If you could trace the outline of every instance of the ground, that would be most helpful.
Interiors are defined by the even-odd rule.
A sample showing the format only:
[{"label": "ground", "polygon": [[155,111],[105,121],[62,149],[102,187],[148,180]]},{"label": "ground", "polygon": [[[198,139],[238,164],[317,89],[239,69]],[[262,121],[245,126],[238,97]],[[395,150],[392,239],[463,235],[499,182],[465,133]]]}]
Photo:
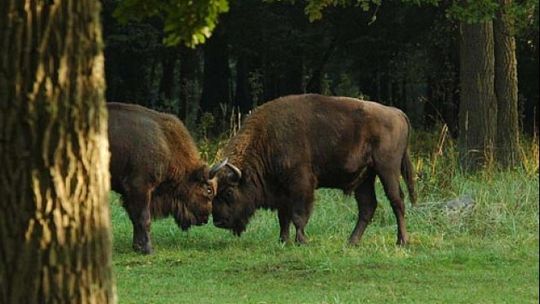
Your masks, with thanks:
[{"label": "ground", "polygon": [[[119,299],[119,303],[538,303],[539,268],[538,191],[538,174],[518,171],[472,176],[453,176],[449,182],[450,191],[431,192],[427,182],[419,185],[420,195],[419,207],[413,208],[407,203],[407,221],[411,242],[406,248],[396,246],[396,224],[388,202],[378,186],[379,207],[359,246],[349,247],[346,241],[356,222],[356,204],[353,198],[332,190],[318,190],[314,212],[307,227],[309,244],[302,246],[278,243],[279,230],[276,214],[268,211],[258,211],[242,237],[235,237],[230,232],[208,225],[194,228],[186,233],[180,231],[171,219],[153,221],[152,234],[155,253],[149,256],[138,255],[131,250],[131,225],[116,195],[111,198],[114,241],[113,261]],[[439,203],[462,195],[469,195],[475,199],[475,206],[467,210],[447,211]]]}]

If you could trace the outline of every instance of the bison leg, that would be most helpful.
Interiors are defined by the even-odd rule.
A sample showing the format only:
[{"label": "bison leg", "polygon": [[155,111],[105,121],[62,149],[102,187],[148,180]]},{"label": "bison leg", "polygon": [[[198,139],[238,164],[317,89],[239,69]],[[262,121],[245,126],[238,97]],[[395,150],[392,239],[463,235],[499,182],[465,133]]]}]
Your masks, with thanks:
[{"label": "bison leg", "polygon": [[301,244],[305,244],[307,243],[307,239],[305,235],[304,228],[308,221],[309,218],[310,217],[304,214],[293,214],[293,222],[295,226],[296,230],[296,237],[295,239],[296,243]]},{"label": "bison leg", "polygon": [[309,193],[304,197],[300,199],[296,200],[292,202],[294,207],[292,213],[292,220],[294,225],[296,229],[296,237],[295,241],[300,244],[304,244],[307,243],[307,239],[305,235],[304,229],[307,224],[312,211],[314,194],[313,196],[313,189],[311,189]]},{"label": "bison leg", "polygon": [[377,206],[377,202],[376,198],[374,185],[375,179],[375,175],[373,172],[369,172],[365,180],[359,186],[355,191],[355,197],[357,202],[358,208],[358,219],[355,227],[349,238],[349,243],[352,245],[356,245],[361,238],[367,226],[372,219]]},{"label": "bison leg", "polygon": [[396,218],[398,227],[397,240],[397,245],[405,245],[408,240],[408,235],[406,230],[405,219],[405,206],[403,200],[403,192],[400,188],[399,182],[399,178],[400,170],[398,165],[395,170],[383,170],[379,172],[379,176],[386,194],[391,204],[394,214]]},{"label": "bison leg", "polygon": [[149,233],[150,233],[151,218],[150,211],[151,191],[140,191],[136,190],[135,192],[128,196],[127,205],[127,210],[133,226],[133,249],[144,254],[148,254],[152,253],[152,247]]},{"label": "bison leg", "polygon": [[289,176],[294,176],[295,178],[289,182],[288,188],[289,192],[288,205],[291,211],[291,218],[296,230],[296,243],[303,244],[307,242],[305,235],[304,229],[310,217],[313,205],[315,184],[314,176],[310,169],[303,166],[290,171]]},{"label": "bison leg", "polygon": [[284,243],[288,241],[289,239],[289,230],[291,218],[290,211],[285,208],[280,208],[278,211],[278,215],[280,227],[280,241]]}]

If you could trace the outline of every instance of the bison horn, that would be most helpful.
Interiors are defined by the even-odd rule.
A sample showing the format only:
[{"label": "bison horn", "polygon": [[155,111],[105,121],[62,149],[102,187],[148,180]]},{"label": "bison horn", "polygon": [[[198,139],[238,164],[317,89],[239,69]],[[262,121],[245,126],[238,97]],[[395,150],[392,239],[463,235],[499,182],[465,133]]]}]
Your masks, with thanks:
[{"label": "bison horn", "polygon": [[236,177],[236,180],[240,180],[242,176],[242,174],[241,170],[237,167],[230,163],[225,164],[233,171]]},{"label": "bison horn", "polygon": [[210,169],[209,174],[210,179],[212,179],[217,173],[219,171],[226,165],[228,164],[228,159],[226,158],[221,162],[217,164],[216,164]]}]

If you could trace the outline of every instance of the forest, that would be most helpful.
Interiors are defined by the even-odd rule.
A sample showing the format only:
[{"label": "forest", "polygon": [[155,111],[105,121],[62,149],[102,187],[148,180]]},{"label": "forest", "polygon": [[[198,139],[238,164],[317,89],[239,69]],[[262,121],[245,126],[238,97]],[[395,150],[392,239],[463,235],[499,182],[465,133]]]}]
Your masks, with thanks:
[{"label": "forest", "polygon": [[[0,7],[0,303],[495,303],[531,303],[539,300],[539,145],[538,141],[539,69],[539,4],[532,0],[402,0],[398,1],[368,0],[4,0]],[[306,237],[299,238],[296,214],[287,219],[276,206],[262,205],[251,211],[249,223],[240,234],[216,219],[223,188],[236,173],[235,186],[251,177],[265,179],[261,173],[235,167],[239,158],[228,158],[251,117],[274,99],[300,94],[351,97],[401,109],[410,122],[404,159],[408,159],[393,197],[379,171],[367,171],[370,187],[358,177],[350,185],[362,181],[354,194],[331,187],[312,191],[313,210],[307,210]],[[112,167],[119,159],[133,165],[133,160],[152,162],[143,173],[160,172],[161,135],[169,127],[125,122],[111,110],[120,103],[134,104],[168,114],[163,120],[185,126],[185,134],[170,155],[190,155],[186,164],[205,164],[173,186],[172,178],[149,186],[137,178],[116,180]],[[145,205],[173,201],[166,219],[159,219],[153,208],[132,203],[143,197]],[[180,193],[192,195],[202,180],[205,202],[193,207]],[[292,201],[299,194],[279,187],[283,201]],[[287,240],[290,221],[295,225],[297,239]],[[125,130],[116,140],[110,133],[123,123]],[[207,215],[194,214],[190,224],[183,223],[188,215],[204,209]],[[330,135],[322,129],[309,131],[317,138]],[[141,129],[157,141],[138,139]],[[327,112],[320,121],[330,120],[338,114]],[[365,203],[374,204],[366,221]],[[292,184],[299,175],[292,174],[283,182]],[[401,237],[406,217],[407,242]],[[345,145],[330,148],[331,152],[346,150]],[[119,183],[129,190],[112,192]],[[130,195],[144,187],[149,194]],[[280,130],[276,123],[264,128]],[[343,134],[355,134],[356,130],[342,130]],[[125,149],[115,153],[115,143]]]},{"label": "forest", "polygon": [[[233,110],[245,114],[258,105],[281,96],[306,93],[357,97],[395,106],[407,112],[415,128],[430,130],[435,124],[447,124],[454,137],[458,135],[459,90],[459,20],[450,16],[448,12],[451,2],[442,2],[436,6],[386,1],[366,9],[358,5],[328,8],[320,20],[310,21],[305,11],[305,3],[299,1],[295,3],[252,1],[231,1],[228,13],[221,15],[215,31],[205,44],[194,47],[164,45],[163,21],[156,17],[144,19],[138,22],[120,23],[114,13],[119,1],[104,1],[103,17],[108,101],[120,101],[136,103],[176,114],[191,127],[199,123],[206,112],[212,115],[216,131],[224,129],[219,124],[227,124]],[[538,101],[538,7],[520,20],[515,35],[515,48],[519,81],[518,107],[520,128],[530,134],[534,132]]]}]

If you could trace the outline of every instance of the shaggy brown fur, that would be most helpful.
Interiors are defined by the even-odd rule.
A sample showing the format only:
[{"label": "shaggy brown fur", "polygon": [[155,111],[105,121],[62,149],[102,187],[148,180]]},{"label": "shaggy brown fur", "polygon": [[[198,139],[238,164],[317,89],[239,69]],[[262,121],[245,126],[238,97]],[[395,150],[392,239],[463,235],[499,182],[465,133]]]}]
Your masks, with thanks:
[{"label": "shaggy brown fur", "polygon": [[213,218],[215,226],[231,229],[239,235],[244,231],[249,219],[257,208],[277,209],[281,231],[279,236],[282,241],[288,241],[290,221],[296,226],[296,242],[305,243],[304,228],[311,214],[314,197],[314,189],[324,187],[341,189],[347,193],[354,193],[359,209],[357,224],[349,239],[350,243],[358,243],[377,206],[374,187],[375,177],[379,175],[398,222],[397,244],[406,244],[407,234],[405,225],[403,195],[399,185],[400,174],[404,176],[413,204],[415,200],[413,170],[407,151],[410,124],[405,114],[398,109],[372,102],[343,97],[328,97],[310,94],[283,97],[260,106],[246,120],[240,131],[227,146],[224,154],[232,165],[236,166],[242,173],[237,175],[232,169],[221,170],[218,174],[218,192],[213,202]]},{"label": "shaggy brown fur", "polygon": [[216,180],[211,178],[207,165],[199,158],[199,154],[192,138],[180,120],[174,116],[154,111],[137,105],[118,103],[108,103],[109,119],[109,139],[111,155],[110,169],[112,189],[122,195],[124,207],[128,213],[133,225],[133,249],[149,254],[152,250],[149,233],[151,217],[158,218],[172,215],[180,227],[185,230],[192,226],[207,223],[211,208],[211,202],[216,190]]}]

